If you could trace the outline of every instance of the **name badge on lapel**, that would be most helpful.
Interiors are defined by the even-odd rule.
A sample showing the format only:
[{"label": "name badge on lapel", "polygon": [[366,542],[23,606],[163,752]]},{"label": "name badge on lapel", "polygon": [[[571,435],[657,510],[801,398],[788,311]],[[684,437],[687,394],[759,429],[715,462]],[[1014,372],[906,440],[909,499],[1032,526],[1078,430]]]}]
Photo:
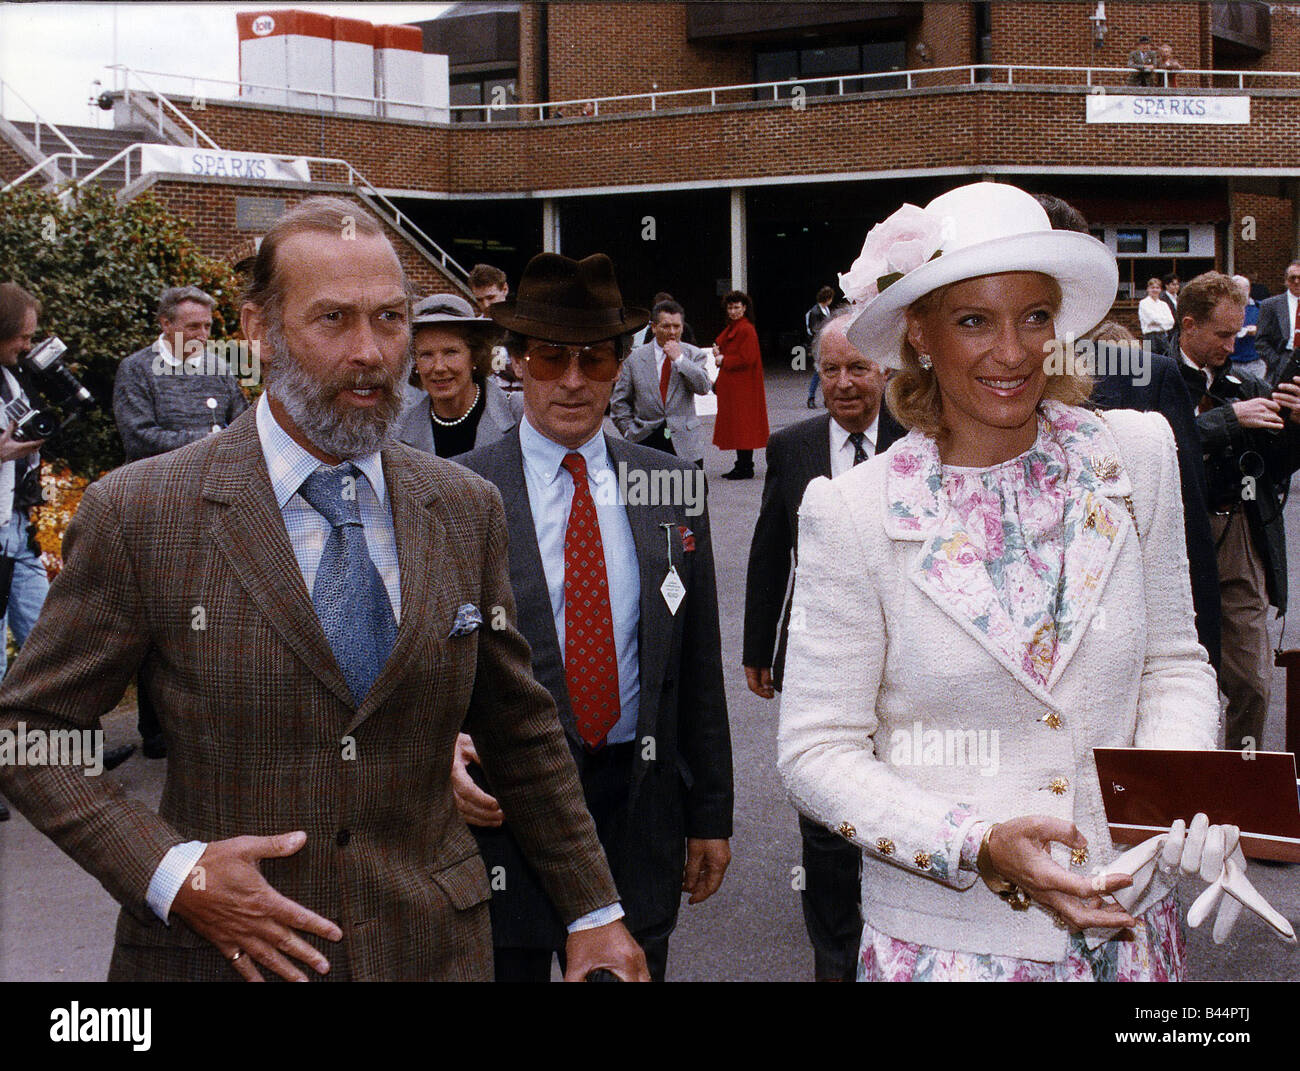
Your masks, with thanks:
[{"label": "name badge on lapel", "polygon": [[675,616],[686,593],[686,589],[679,576],[673,563],[673,554],[671,538],[673,528],[677,527],[671,522],[663,522],[660,527],[664,528],[668,547],[668,571],[660,589],[671,614]]}]

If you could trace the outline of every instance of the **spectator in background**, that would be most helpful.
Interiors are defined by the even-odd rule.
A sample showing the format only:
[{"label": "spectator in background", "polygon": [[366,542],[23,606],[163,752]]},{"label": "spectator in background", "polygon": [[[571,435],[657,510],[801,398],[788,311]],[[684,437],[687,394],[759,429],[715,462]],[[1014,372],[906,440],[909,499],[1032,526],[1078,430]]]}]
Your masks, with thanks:
[{"label": "spectator in background", "polygon": [[[814,340],[819,329],[830,316],[830,305],[834,297],[834,289],[829,286],[823,286],[817,292],[815,304],[806,312],[804,320],[806,351],[811,357],[815,350]],[[807,408],[816,409],[815,395],[820,381],[818,363],[814,358],[812,362],[813,369],[807,396]]]},{"label": "spectator in background", "polygon": [[1267,364],[1257,356],[1256,339],[1261,308],[1251,295],[1251,284],[1249,278],[1243,275],[1235,275],[1231,278],[1246,299],[1243,328],[1238,332],[1236,343],[1232,357],[1234,368],[1239,368],[1261,379],[1268,379]]},{"label": "spectator in background", "polygon": [[[506,275],[502,270],[481,262],[472,268],[466,282],[474,296],[481,317],[488,317],[490,306],[505,300],[510,292]],[[498,388],[508,394],[518,392],[521,388],[511,366],[508,354],[503,346],[498,344],[494,348],[491,355],[491,375]],[[408,397],[408,404],[413,404],[420,399]]]},{"label": "spectator in background", "polygon": [[1269,382],[1275,381],[1294,352],[1296,338],[1300,333],[1300,260],[1288,264],[1285,275],[1286,291],[1260,302],[1257,336],[1257,356],[1263,359],[1268,369]]},{"label": "spectator in background", "polygon": [[[637,348],[653,341],[653,322],[634,333],[628,347],[629,354]],[[683,319],[680,341],[690,346],[696,346],[696,337],[690,324]],[[676,303],[674,297],[667,292],[661,291],[656,293],[650,306],[652,310],[666,302]]]},{"label": "spectator in background", "polygon": [[1168,73],[1163,76],[1164,84],[1169,87],[1176,86],[1176,72],[1183,70],[1183,65],[1174,57],[1172,46],[1166,43],[1159,46],[1157,52],[1157,69]]},{"label": "spectator in background", "polygon": [[728,321],[715,343],[715,360],[719,373],[714,389],[718,397],[718,410],[713,437],[714,445],[723,450],[737,450],[735,466],[721,477],[728,480],[749,479],[754,477],[753,450],[766,447],[769,430],[761,355],[756,331],[752,322],[752,301],[746,293],[737,290],[727,294],[723,301]]},{"label": "spectator in background", "polygon": [[1153,351],[1166,355],[1170,352],[1169,333],[1173,330],[1175,323],[1175,315],[1166,302],[1162,300],[1163,284],[1159,278],[1153,277],[1147,281],[1147,296],[1140,301],[1138,308],[1139,322],[1143,338],[1151,347]]},{"label": "spectator in background", "polygon": [[1128,85],[1149,86],[1154,82],[1154,72],[1160,59],[1157,52],[1151,45],[1148,35],[1140,35],[1137,40],[1137,47],[1128,54],[1128,65],[1132,70],[1128,77]]},{"label": "spectator in background", "polygon": [[1177,310],[1178,296],[1181,286],[1181,281],[1178,275],[1174,273],[1169,273],[1162,276],[1163,291],[1160,297],[1174,315],[1174,326],[1168,334],[1168,354],[1172,357],[1176,357],[1179,351],[1180,320]]}]

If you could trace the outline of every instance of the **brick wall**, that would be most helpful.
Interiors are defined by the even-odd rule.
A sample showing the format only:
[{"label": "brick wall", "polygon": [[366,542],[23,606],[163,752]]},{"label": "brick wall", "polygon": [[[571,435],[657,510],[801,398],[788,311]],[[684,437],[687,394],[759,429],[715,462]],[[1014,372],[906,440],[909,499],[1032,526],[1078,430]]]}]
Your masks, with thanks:
[{"label": "brick wall", "polygon": [[537,2],[521,3],[519,18],[519,69],[517,85],[519,102],[537,102],[551,98],[541,85],[541,72],[539,68],[539,36],[543,15],[543,4]]},{"label": "brick wall", "polygon": [[[969,3],[930,3],[923,4],[921,21],[908,33],[908,67],[921,68],[930,67],[939,68],[972,64],[976,59],[975,23],[973,5]],[[916,55],[916,45],[923,42],[931,55],[929,61],[923,61]]]},{"label": "brick wall", "polygon": [[[706,45],[687,41],[685,3],[548,3],[550,100],[649,92],[655,83],[663,90],[746,83],[753,79],[752,50],[748,44]],[[524,48],[524,27],[521,23],[521,52]]]},{"label": "brick wall", "polygon": [[8,183],[27,171],[31,165],[19,152],[6,142],[0,139],[0,186]]},{"label": "brick wall", "polygon": [[[1208,5],[1180,0],[1161,0],[1160,4],[1111,0],[1105,7],[1108,31],[1104,46],[1094,47],[1092,23],[1088,20],[1096,4],[1065,0],[1009,0],[990,4],[993,64],[1033,64],[1071,66],[1124,67],[1139,34],[1147,34],[1155,45],[1169,43],[1177,60],[1186,68],[1209,68]],[[1178,81],[1180,86],[1197,84],[1195,79],[1185,76]]]},{"label": "brick wall", "polygon": [[[1232,224],[1235,230],[1234,261],[1237,272],[1266,285],[1274,295],[1284,290],[1285,270],[1291,259],[1294,236],[1292,229],[1292,207],[1290,198],[1234,191],[1230,201]],[[1253,219],[1254,239],[1243,238],[1243,226]]]},{"label": "brick wall", "polygon": [[[289,209],[313,193],[309,190],[248,186],[217,181],[184,181],[160,180],[149,187],[153,196],[168,209],[190,223],[190,234],[205,254],[235,260],[249,251],[250,234],[235,229],[235,198],[245,196],[282,198]],[[385,226],[411,283],[422,294],[441,292],[459,292],[446,276],[416,252],[397,234]],[[338,194],[360,205],[360,199],[346,194]]]},{"label": "brick wall", "polygon": [[1271,49],[1257,60],[1224,57],[1219,65],[1230,69],[1251,70],[1275,70],[1300,71],[1300,7],[1293,4],[1271,4]]}]

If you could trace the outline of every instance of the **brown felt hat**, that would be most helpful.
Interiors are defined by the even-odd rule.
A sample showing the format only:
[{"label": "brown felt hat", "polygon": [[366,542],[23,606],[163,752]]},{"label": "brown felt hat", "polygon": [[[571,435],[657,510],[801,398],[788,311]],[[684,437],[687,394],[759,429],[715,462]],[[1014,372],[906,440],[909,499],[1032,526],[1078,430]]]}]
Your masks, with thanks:
[{"label": "brown felt hat", "polygon": [[649,322],[650,315],[647,309],[624,306],[611,260],[605,254],[596,254],[577,261],[552,252],[534,256],[525,269],[514,297],[491,305],[487,314],[504,328],[529,337],[560,343],[588,343],[616,337],[639,329]]}]

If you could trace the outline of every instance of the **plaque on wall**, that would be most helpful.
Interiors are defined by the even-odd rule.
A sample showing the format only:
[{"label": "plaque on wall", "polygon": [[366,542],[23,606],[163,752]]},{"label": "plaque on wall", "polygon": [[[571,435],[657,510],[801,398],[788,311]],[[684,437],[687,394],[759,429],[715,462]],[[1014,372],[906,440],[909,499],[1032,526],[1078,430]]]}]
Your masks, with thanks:
[{"label": "plaque on wall", "polygon": [[286,210],[285,200],[281,198],[235,197],[236,219],[236,230],[246,232],[265,232]]}]

